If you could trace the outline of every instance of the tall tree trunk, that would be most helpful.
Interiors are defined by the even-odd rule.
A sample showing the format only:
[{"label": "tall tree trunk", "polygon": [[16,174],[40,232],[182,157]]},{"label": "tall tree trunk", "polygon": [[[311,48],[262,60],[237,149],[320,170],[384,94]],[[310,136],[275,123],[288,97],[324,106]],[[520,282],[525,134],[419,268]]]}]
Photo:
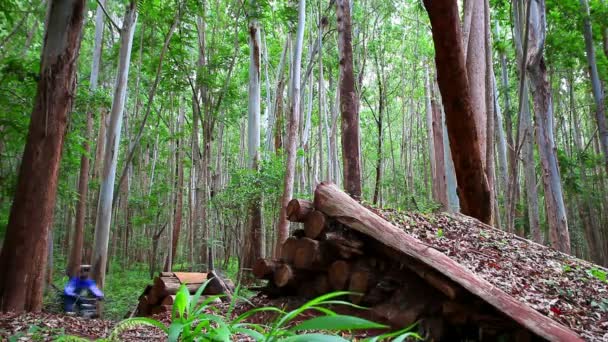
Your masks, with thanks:
[{"label": "tall tree trunk", "polygon": [[289,224],[287,217],[286,209],[289,202],[293,196],[293,190],[295,171],[297,136],[299,124],[300,110],[300,86],[301,62],[304,34],[306,9],[305,11],[306,0],[299,0],[298,11],[298,25],[293,56],[293,63],[291,69],[293,69],[290,88],[292,89],[292,94],[289,113],[291,114],[288,125],[287,154],[287,160],[286,171],[284,179],[284,187],[277,229],[277,241],[275,251],[277,252],[281,250],[281,246],[287,238],[289,234]]},{"label": "tall tree trunk", "polygon": [[[87,112],[87,126],[83,144],[83,153],[81,160],[78,191],[79,195],[76,211],[76,222],[72,246],[68,263],[68,274],[71,278],[78,273],[79,267],[82,261],[82,253],[84,237],[84,230],[87,210],[86,209],[88,190],[90,158],[89,160],[90,148],[89,139],[91,139],[93,127],[93,114],[90,108]],[[95,38],[93,52],[93,58],[90,79],[90,88],[91,94],[95,92],[97,88],[99,71],[101,62],[102,42],[104,25],[102,7],[98,6],[96,13],[95,28]]]},{"label": "tall tree trunk", "polygon": [[377,147],[376,173],[375,180],[375,187],[372,202],[375,206],[378,202],[380,193],[382,172],[382,166],[383,158],[382,154],[383,144],[383,119],[385,108],[384,109],[385,101],[385,93],[383,81],[383,72],[381,72],[377,54],[375,55],[376,73],[376,79],[379,93],[378,98],[378,114],[375,118],[378,136]]},{"label": "tall tree trunk", "polygon": [[176,193],[174,215],[172,249],[172,265],[175,263],[177,247],[180,235],[182,223],[183,199],[184,173],[181,148],[181,136],[184,117],[184,110],[178,100],[178,112],[179,110],[176,132],[178,137],[176,141],[176,151],[175,155],[176,161]]},{"label": "tall tree trunk", "polygon": [[272,151],[273,146],[275,153],[279,153],[279,151],[282,147],[282,133],[281,126],[282,128],[283,95],[285,83],[284,79],[285,71],[285,63],[290,45],[289,36],[288,34],[277,71],[276,87],[274,103],[269,114],[272,119],[269,123],[267,131],[266,142],[266,147],[268,151]]},{"label": "tall tree trunk", "polygon": [[324,81],[323,58],[323,46],[322,42],[323,38],[323,33],[327,20],[322,17],[321,6],[321,1],[319,0],[318,5],[319,30],[318,45],[319,46],[318,61],[319,74],[318,77],[318,111],[319,115],[318,130],[318,139],[319,175],[322,180],[327,180],[329,177],[329,166],[326,168],[323,167],[324,163],[323,138],[324,140],[323,131],[324,122],[327,123],[327,119],[325,109],[325,88]]},{"label": "tall tree trunk", "polygon": [[132,1],[127,7],[120,36],[121,41],[118,70],[108,130],[106,140],[103,171],[101,177],[100,193],[97,212],[97,220],[95,228],[94,249],[92,259],[92,275],[100,288],[104,286],[107,263],[107,256],[112,210],[112,202],[114,194],[114,186],[118,156],[123,114],[126,98],[128,77],[133,39],[137,17],[136,1]]},{"label": "tall tree trunk", "polygon": [[490,223],[491,215],[490,199],[491,195],[485,175],[482,161],[474,111],[470,101],[470,94],[462,46],[462,42],[457,3],[445,0],[425,0],[424,3],[430,18],[436,54],[436,62],[438,81],[444,105],[451,150],[455,168],[458,185],[458,192],[463,213],[474,217],[486,223]]},{"label": "tall tree trunk", "polygon": [[431,86],[428,68],[427,68],[425,78],[427,93],[427,106],[429,106],[427,116],[431,116],[426,120],[430,120],[429,134],[431,143],[431,162],[434,167],[433,179],[434,199],[441,204],[443,210],[450,210],[450,205],[448,197],[447,172],[446,156],[445,149],[450,147],[445,145],[443,117],[441,107],[435,96],[434,85],[435,81]]},{"label": "tall tree trunk", "polygon": [[486,126],[484,134],[485,134],[486,144],[485,157],[481,158],[485,160],[485,171],[491,195],[491,204],[492,216],[491,221],[495,227],[500,227],[500,213],[498,207],[495,185],[495,163],[494,159],[495,153],[495,138],[494,131],[495,121],[494,92],[494,83],[493,79],[494,75],[492,49],[489,0],[483,0],[484,10],[484,39],[485,79],[484,94],[485,104],[484,102]]},{"label": "tall tree trunk", "polygon": [[[260,85],[260,28],[257,19],[251,18],[249,24],[249,40],[250,54],[249,77],[248,128],[248,147],[249,167],[256,172],[258,171],[260,154],[259,152],[260,144],[260,102],[261,98]],[[249,238],[247,239],[249,246],[243,266],[241,267],[250,268],[257,259],[264,256],[264,251],[262,239],[262,228],[261,195],[256,195],[254,199],[248,204],[249,208]]]},{"label": "tall tree trunk", "polygon": [[0,304],[1,311],[40,311],[42,307],[42,294],[44,283],[44,272],[47,262],[48,240],[53,218],[53,211],[55,203],[60,160],[68,119],[75,93],[77,63],[82,33],[85,2],[81,0],[53,0],[49,3],[47,16],[48,21],[41,58],[40,77],[28,132],[28,136],[19,172],[15,194],[7,226],[3,247],[0,253]]},{"label": "tall tree trunk", "polygon": [[[583,229],[590,257],[593,262],[599,264],[606,264],[602,242],[601,232],[594,223],[594,215],[589,192],[585,191],[580,193],[578,206],[580,218],[583,226]],[[579,122],[575,103],[573,77],[569,78],[570,112],[572,122]],[[578,153],[584,153],[584,147],[581,132],[579,125],[573,124],[574,138],[574,142]],[[580,166],[580,176],[583,187],[587,187],[587,169],[585,165],[585,161],[581,159]]]},{"label": "tall tree trunk", "polygon": [[[528,211],[528,219],[531,233],[533,240],[539,243],[543,243],[540,227],[537,184],[536,171],[536,162],[534,156],[534,130],[529,106],[528,87],[526,82],[523,89],[523,101],[521,115],[521,119],[520,134],[523,134],[522,145],[522,153],[526,194],[526,199]],[[523,236],[523,229],[518,233]]]},{"label": "tall tree trunk", "polygon": [[498,86],[495,75],[493,75],[493,88],[494,94],[493,98],[495,113],[495,136],[497,143],[497,158],[499,166],[500,176],[500,193],[506,194],[508,186],[508,177],[507,145],[503,116],[498,98],[499,98],[498,90]]},{"label": "tall tree trunk", "polygon": [[552,97],[543,54],[546,33],[545,0],[535,0],[530,2],[530,27],[531,31],[530,38],[530,51],[526,66],[530,79],[531,88],[534,99],[534,106],[536,130],[536,135],[540,159],[543,172],[542,176],[545,190],[545,203],[549,226],[549,236],[552,247],[565,253],[570,253],[570,240],[558,163],[554,138],[553,106]]},{"label": "tall tree trunk", "polygon": [[593,42],[593,33],[591,23],[589,6],[587,0],[579,0],[581,7],[583,18],[584,37],[586,50],[587,59],[589,67],[593,96],[595,101],[595,111],[600,143],[604,159],[606,171],[608,176],[608,127],[606,121],[606,115],[604,97],[605,96],[603,86],[600,80]]},{"label": "tall tree trunk", "polygon": [[[486,87],[486,74],[487,74],[485,26],[485,4],[486,0],[467,0],[465,10],[472,13],[465,13],[465,18],[470,15],[470,30],[468,36],[467,47],[465,51],[466,67],[466,74],[468,78],[470,101],[472,107],[478,139],[480,152],[482,153],[481,159],[485,169],[486,165],[486,149],[487,141],[486,132],[487,128]],[[492,188],[492,184],[488,185]]]},{"label": "tall tree trunk", "polygon": [[509,92],[509,84],[507,66],[506,54],[502,51],[500,55],[501,63],[501,78],[503,95],[504,97],[506,137],[508,148],[508,173],[510,181],[508,181],[505,193],[506,195],[505,212],[506,230],[510,232],[514,231],[515,202],[514,198],[518,198],[518,193],[519,185],[518,180],[513,177],[517,173],[518,161],[516,154],[516,147],[513,138],[512,109],[511,111]]},{"label": "tall tree trunk", "polygon": [[344,188],[353,198],[358,199],[361,197],[361,172],[360,149],[359,109],[358,96],[355,87],[355,80],[353,68],[352,35],[350,8],[349,0],[336,0],[337,9],[336,13],[338,26],[338,42],[340,73],[340,80],[339,84],[340,92],[340,102],[342,137],[342,150],[343,168]]}]

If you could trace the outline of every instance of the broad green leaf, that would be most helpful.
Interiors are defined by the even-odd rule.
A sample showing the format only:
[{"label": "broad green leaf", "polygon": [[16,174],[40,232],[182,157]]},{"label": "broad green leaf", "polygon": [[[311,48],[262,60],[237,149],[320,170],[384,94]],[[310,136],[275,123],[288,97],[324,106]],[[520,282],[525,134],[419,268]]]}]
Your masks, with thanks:
[{"label": "broad green leaf", "polygon": [[176,295],[174,303],[174,307],[180,315],[180,317],[183,317],[186,309],[189,306],[190,296],[189,292],[187,288],[184,284],[182,284],[179,289]]},{"label": "broad green leaf", "polygon": [[309,330],[328,330],[335,331],[365,329],[377,329],[388,328],[388,326],[377,323],[364,319],[352,316],[342,315],[337,315],[333,316],[322,316],[313,318],[305,321],[299,324],[290,330],[294,331]]},{"label": "broad green leaf", "polygon": [[327,335],[316,333],[312,334],[305,334],[288,337],[280,340],[282,342],[348,342],[348,340],[338,336],[331,335]]},{"label": "broad green leaf", "polygon": [[174,322],[170,325],[168,333],[168,341],[171,342],[177,342],[181,333],[182,333],[184,327],[183,323]]}]

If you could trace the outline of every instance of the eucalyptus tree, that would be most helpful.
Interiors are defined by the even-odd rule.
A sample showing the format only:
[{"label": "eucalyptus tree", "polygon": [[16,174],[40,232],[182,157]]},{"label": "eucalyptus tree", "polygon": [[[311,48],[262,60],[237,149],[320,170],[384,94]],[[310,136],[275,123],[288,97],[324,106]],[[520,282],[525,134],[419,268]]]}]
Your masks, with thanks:
[{"label": "eucalyptus tree", "polygon": [[5,311],[41,311],[44,277],[47,261],[48,240],[52,222],[57,190],[59,167],[68,120],[68,115],[72,108],[75,93],[77,64],[81,42],[85,5],[84,0],[51,0],[48,5],[47,22],[41,56],[40,77],[28,132],[28,136],[20,167],[16,190],[7,227],[5,240],[0,256],[0,310]]},{"label": "eucalyptus tree", "polygon": [[429,15],[435,49],[435,62],[437,70],[437,78],[444,106],[451,150],[456,173],[460,203],[463,213],[474,217],[489,224],[491,219],[490,193],[481,158],[481,153],[474,112],[474,108],[471,104],[469,87],[464,56],[459,16],[457,3],[445,0],[425,0],[424,4]]},{"label": "eucalyptus tree", "polygon": [[[261,56],[260,23],[256,17],[258,6],[255,0],[252,0],[249,4],[251,10],[248,27],[249,41],[249,51],[250,55],[249,68],[248,109],[248,141],[247,145],[248,153],[248,164],[251,169],[257,172],[260,161],[260,115],[261,87],[260,83],[261,77],[261,68],[260,70]],[[243,267],[251,267],[256,260],[264,256],[264,252],[262,230],[262,211],[260,198],[252,199],[249,205],[249,212],[248,250],[245,257]]]},{"label": "eucalyptus tree", "polygon": [[114,188],[124,108],[127,95],[127,85],[133,39],[137,18],[137,1],[131,1],[126,7],[125,15],[120,32],[120,47],[118,68],[108,130],[107,133],[102,175],[97,211],[97,219],[95,228],[94,247],[92,258],[92,276],[102,289],[104,285],[108,255],[108,245],[110,233],[110,226],[112,217],[112,203],[114,195]]},{"label": "eucalyptus tree", "polygon": [[531,0],[529,4],[527,25],[529,25],[529,45],[528,58],[524,58],[527,73],[530,75],[530,86],[534,101],[534,109],[537,141],[541,163],[545,197],[545,204],[549,226],[549,236],[552,247],[565,253],[571,253],[570,240],[559,167],[556,152],[554,136],[554,124],[553,101],[547,73],[547,68],[544,57],[544,51],[546,35],[546,9],[544,0]]},{"label": "eucalyptus tree", "polygon": [[587,60],[589,67],[593,95],[595,102],[595,110],[599,136],[602,152],[604,156],[605,168],[608,176],[608,126],[606,120],[605,99],[604,88],[600,79],[598,69],[595,53],[595,49],[593,39],[593,32],[591,23],[589,6],[587,0],[579,0],[583,18],[583,31]]},{"label": "eucalyptus tree", "polygon": [[361,186],[360,130],[359,129],[359,101],[355,86],[355,80],[353,66],[352,34],[350,0],[336,0],[336,14],[338,26],[338,40],[340,75],[340,82],[339,82],[341,122],[342,134],[341,138],[342,148],[344,188],[353,198],[360,198],[362,193]]},{"label": "eucalyptus tree", "polygon": [[289,234],[289,223],[287,220],[286,208],[293,195],[293,191],[295,171],[297,135],[299,126],[300,108],[300,86],[301,62],[304,34],[306,14],[306,0],[299,0],[298,11],[298,23],[295,41],[295,48],[293,52],[291,82],[292,96],[290,100],[290,116],[288,124],[287,155],[286,170],[284,180],[284,187],[280,210],[280,214],[277,228],[278,234],[276,251],[280,250],[280,246],[287,238]]},{"label": "eucalyptus tree", "polygon": [[[83,153],[81,157],[81,163],[78,184],[78,201],[76,213],[76,218],[74,230],[74,236],[68,263],[68,274],[72,277],[77,275],[82,259],[82,253],[84,238],[84,228],[85,226],[87,198],[89,184],[90,148],[89,139],[91,138],[93,130],[93,108],[87,109],[87,117],[86,130],[83,145]],[[101,61],[102,43],[104,24],[104,15],[100,4],[96,9],[95,24],[95,34],[89,90],[94,94],[97,88]],[[104,4],[103,0],[99,3]]]}]

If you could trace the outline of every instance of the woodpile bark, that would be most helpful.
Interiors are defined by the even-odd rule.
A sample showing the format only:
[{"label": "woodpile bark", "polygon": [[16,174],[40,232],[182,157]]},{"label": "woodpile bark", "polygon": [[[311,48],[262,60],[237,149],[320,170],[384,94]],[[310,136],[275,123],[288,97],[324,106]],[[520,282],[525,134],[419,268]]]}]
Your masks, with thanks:
[{"label": "woodpile bark", "polygon": [[[345,290],[351,292],[342,299],[370,308],[376,320],[384,321],[397,329],[420,321],[419,327],[429,340],[453,340],[457,339],[490,340],[505,338],[527,339],[564,337],[576,338],[576,334],[511,298],[444,255],[413,238],[373,213],[332,184],[321,183],[315,192],[313,208],[305,200],[292,200],[287,209],[289,220],[303,223],[303,230],[296,230],[281,247],[280,257],[276,260],[260,259],[253,269],[255,277],[268,281],[262,292],[271,297],[290,296],[294,295],[311,298],[334,291]],[[540,329],[536,323],[543,321]],[[511,315],[519,311],[519,316]]]},{"label": "woodpile bark", "polygon": [[229,296],[234,289],[234,285],[229,281],[218,276],[214,272],[206,273],[160,272],[158,276],[154,278],[152,285],[148,285],[140,296],[138,306],[134,316],[148,316],[171,310],[177,293],[182,284],[186,285],[188,290],[191,295],[195,293],[203,284],[207,283],[198,302],[200,303],[212,296],[219,295],[224,295]]}]

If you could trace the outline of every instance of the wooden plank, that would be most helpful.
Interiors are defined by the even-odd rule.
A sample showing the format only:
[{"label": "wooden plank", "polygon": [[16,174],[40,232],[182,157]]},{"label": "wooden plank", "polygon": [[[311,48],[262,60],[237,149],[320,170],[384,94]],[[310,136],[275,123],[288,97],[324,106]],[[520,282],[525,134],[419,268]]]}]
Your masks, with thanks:
[{"label": "wooden plank", "polygon": [[204,283],[207,279],[207,273],[203,273],[183,272],[174,272],[175,277],[177,277],[180,283],[183,284],[187,284]]},{"label": "wooden plank", "polygon": [[323,182],[316,187],[314,201],[315,210],[319,210],[356,230],[376,239],[384,244],[416,259],[440,272],[510,317],[517,322],[539,336],[552,341],[583,341],[578,335],[571,330],[510,296],[506,293],[440,252],[432,248],[376,215],[353,199],[332,183]]}]

